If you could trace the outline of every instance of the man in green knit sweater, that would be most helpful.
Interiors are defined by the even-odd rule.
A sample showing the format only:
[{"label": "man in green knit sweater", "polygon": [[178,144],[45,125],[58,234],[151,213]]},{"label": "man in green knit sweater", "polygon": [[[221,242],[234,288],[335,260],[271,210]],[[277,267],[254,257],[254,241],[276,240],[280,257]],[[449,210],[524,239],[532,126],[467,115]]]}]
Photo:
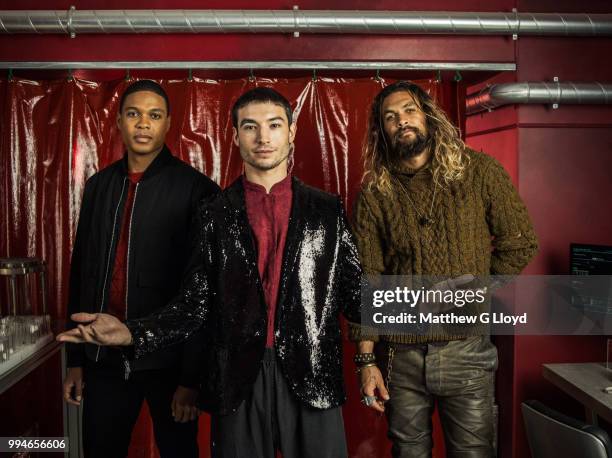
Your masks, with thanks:
[{"label": "man in green knit sweater", "polygon": [[[467,276],[518,275],[537,251],[537,241],[526,209],[504,168],[492,157],[471,150],[461,140],[457,130],[428,94],[415,84],[399,81],[383,89],[373,101],[364,153],[365,171],[364,183],[357,199],[353,219],[353,227],[365,275],[442,276],[446,278],[463,278]],[[435,332],[413,333],[383,333],[367,326],[351,328],[352,338],[359,342],[357,358],[365,405],[387,413],[393,457],[430,457],[432,452],[431,416],[437,400],[448,457],[489,457],[494,455],[494,376],[497,365],[497,351],[482,326],[465,327],[460,334],[439,327]],[[421,304],[422,311],[427,311],[427,305]]]}]

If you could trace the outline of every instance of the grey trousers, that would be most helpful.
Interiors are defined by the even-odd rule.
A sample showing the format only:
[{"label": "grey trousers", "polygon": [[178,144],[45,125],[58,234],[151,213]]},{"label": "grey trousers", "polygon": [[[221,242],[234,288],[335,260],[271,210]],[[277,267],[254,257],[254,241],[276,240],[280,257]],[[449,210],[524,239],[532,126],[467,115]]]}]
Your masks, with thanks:
[{"label": "grey trousers", "polygon": [[227,415],[213,415],[211,423],[211,453],[213,458],[275,458],[277,449],[281,451],[283,458],[347,458],[347,451],[341,407],[322,410],[307,406],[298,401],[291,392],[280,369],[277,364],[274,349],[266,349],[264,360],[250,398],[244,401],[235,413]]},{"label": "grey trousers", "polygon": [[497,365],[497,351],[487,335],[439,344],[422,344],[408,345],[382,343],[378,347],[380,366],[386,381],[388,376],[389,356],[392,352],[390,377],[388,385],[390,398],[385,408],[389,425],[388,434],[393,443],[392,456],[398,458],[431,458],[433,444],[431,419],[436,400],[445,438],[446,456],[452,458],[489,458],[495,455],[493,445],[496,419],[494,397],[494,376]]}]

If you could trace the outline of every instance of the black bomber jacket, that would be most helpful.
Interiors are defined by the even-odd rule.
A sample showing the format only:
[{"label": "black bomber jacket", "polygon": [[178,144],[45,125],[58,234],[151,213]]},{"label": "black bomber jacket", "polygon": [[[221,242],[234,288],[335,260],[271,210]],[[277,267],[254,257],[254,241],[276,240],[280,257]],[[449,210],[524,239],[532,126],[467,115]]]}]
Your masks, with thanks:
[{"label": "black bomber jacket", "polygon": [[[172,155],[165,146],[146,170],[136,187],[129,227],[127,273],[127,319],[133,319],[149,315],[164,306],[179,291],[181,279],[189,259],[189,229],[199,202],[202,198],[218,192],[218,186],[204,175]],[[92,176],[85,185],[71,264],[68,310],[69,315],[81,311],[93,313],[106,311],[110,284],[129,181],[127,174],[127,156]],[[137,370],[182,366],[181,385],[196,386],[192,359],[198,350],[196,345],[181,345],[152,354],[137,362],[132,369]],[[73,367],[86,365],[86,359],[102,363],[112,350],[90,344],[76,345],[67,346],[67,366]]]}]

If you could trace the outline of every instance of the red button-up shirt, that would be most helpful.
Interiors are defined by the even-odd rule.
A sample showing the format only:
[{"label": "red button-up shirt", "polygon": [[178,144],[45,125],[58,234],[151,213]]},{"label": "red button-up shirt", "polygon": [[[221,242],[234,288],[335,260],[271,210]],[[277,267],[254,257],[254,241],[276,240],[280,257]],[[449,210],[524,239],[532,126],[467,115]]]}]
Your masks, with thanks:
[{"label": "red button-up shirt", "polygon": [[250,182],[243,175],[247,216],[255,237],[258,254],[258,269],[264,291],[267,308],[268,321],[266,347],[273,347],[274,341],[275,314],[278,296],[282,264],[292,200],[292,185],[291,178],[289,174],[285,179],[275,184],[268,194],[263,186]]},{"label": "red button-up shirt", "polygon": [[113,315],[122,320],[127,319],[127,292],[128,248],[130,226],[132,210],[135,196],[136,185],[140,180],[144,172],[136,173],[129,172],[129,183],[121,223],[110,286],[109,295],[108,312]]}]

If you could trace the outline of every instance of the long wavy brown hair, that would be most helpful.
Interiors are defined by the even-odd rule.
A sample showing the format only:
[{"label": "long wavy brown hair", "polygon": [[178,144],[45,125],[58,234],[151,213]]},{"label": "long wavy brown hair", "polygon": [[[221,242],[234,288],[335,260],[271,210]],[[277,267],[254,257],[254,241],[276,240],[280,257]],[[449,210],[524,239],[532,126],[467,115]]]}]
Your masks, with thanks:
[{"label": "long wavy brown hair", "polygon": [[372,104],[365,141],[363,146],[364,174],[363,180],[368,189],[375,188],[384,195],[390,195],[392,174],[401,165],[391,146],[391,142],[387,137],[383,127],[382,114],[382,106],[385,99],[393,93],[401,91],[408,92],[425,115],[428,134],[430,138],[429,146],[432,151],[432,169],[434,182],[440,185],[448,184],[462,178],[469,160],[465,152],[465,144],[461,139],[459,131],[450,121],[445,113],[423,89],[416,84],[406,81],[399,81],[386,87],[377,95]]}]

